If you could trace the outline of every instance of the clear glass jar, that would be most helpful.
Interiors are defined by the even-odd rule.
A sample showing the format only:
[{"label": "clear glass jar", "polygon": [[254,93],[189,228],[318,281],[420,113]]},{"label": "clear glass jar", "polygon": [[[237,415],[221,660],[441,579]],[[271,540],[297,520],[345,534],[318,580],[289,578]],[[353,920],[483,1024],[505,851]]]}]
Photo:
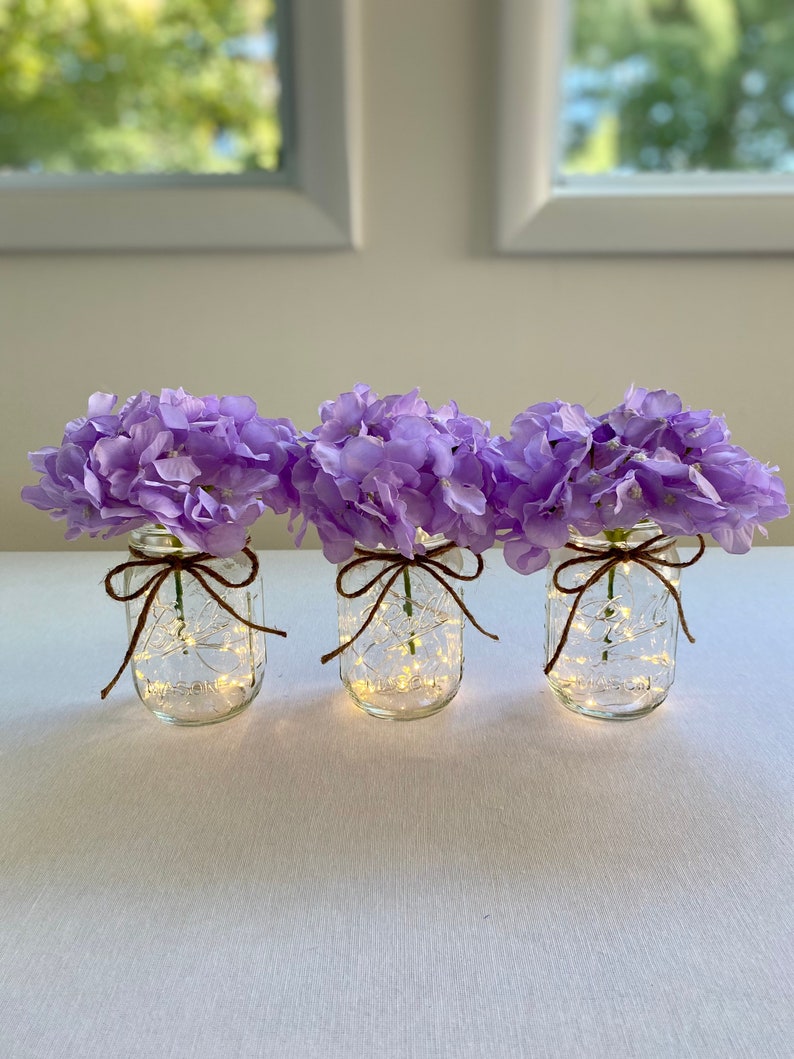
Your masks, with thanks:
[{"label": "clear glass jar", "polygon": [[[602,719],[630,719],[646,715],[662,703],[674,681],[679,620],[677,605],[670,591],[654,574],[636,562],[626,561],[614,566],[581,595],[564,646],[546,677],[554,693],[563,705],[581,714]],[[559,565],[583,554],[564,547],[552,553],[547,571],[546,658],[549,664],[560,645],[576,596],[558,591],[553,578]],[[624,540],[608,540],[604,534],[590,538],[571,533],[571,543],[604,554],[613,546],[627,550],[662,533],[656,523],[644,522],[627,531],[616,531]],[[680,570],[663,564],[679,562],[675,538],[665,537],[654,546],[655,570],[678,590]],[[557,581],[567,588],[581,587],[605,560],[595,557],[562,571]]]},{"label": "clear glass jar", "polygon": [[[451,701],[460,687],[463,668],[463,633],[464,617],[457,603],[436,578],[419,565],[404,568],[379,605],[383,582],[380,578],[363,596],[350,600],[337,593],[340,644],[349,643],[376,607],[376,616],[354,643],[339,655],[340,679],[359,708],[374,716],[399,720],[417,719],[436,713]],[[343,586],[350,594],[361,588],[378,573],[379,561],[373,560],[356,567],[344,575]],[[438,559],[451,570],[459,574],[463,569],[463,557],[460,548],[453,548]],[[431,538],[425,543],[428,549],[446,542],[441,538]],[[384,550],[383,567],[395,557],[395,553]],[[455,590],[462,599],[463,589],[459,582],[452,580]],[[340,564],[337,570],[342,571],[347,564]]]},{"label": "clear glass jar", "polygon": [[[251,703],[261,686],[266,658],[265,633],[249,627],[222,608],[188,571],[172,571],[160,585],[130,662],[136,692],[150,711],[163,722],[181,725],[200,725],[222,721],[239,713]],[[262,580],[258,577],[252,584],[242,588],[228,588],[210,579],[213,589],[236,613],[257,624],[264,625]],[[130,546],[148,558],[197,554],[182,547],[180,540],[161,527],[147,526],[130,532]],[[252,571],[248,558],[241,552],[229,558],[209,558],[202,562],[231,581],[244,581]],[[159,567],[143,566],[124,571],[125,596],[136,591]],[[130,638],[149,593],[125,603]]]}]

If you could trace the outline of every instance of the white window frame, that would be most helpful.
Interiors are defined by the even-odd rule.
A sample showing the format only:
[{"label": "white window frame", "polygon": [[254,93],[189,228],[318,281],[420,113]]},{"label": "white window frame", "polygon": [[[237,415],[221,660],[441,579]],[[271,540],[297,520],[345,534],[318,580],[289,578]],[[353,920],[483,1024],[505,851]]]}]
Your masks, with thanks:
[{"label": "white window frame", "polygon": [[692,176],[583,177],[556,183],[560,72],[567,48],[567,0],[499,0],[496,249],[504,254],[710,254],[789,253],[794,251],[794,176],[755,176],[739,174]]},{"label": "white window frame", "polygon": [[361,168],[360,119],[360,0],[292,0],[290,14],[294,110],[296,186],[274,186],[250,177],[68,177],[24,175],[0,178],[0,251],[225,250],[338,249],[358,247],[361,240],[360,175]]}]

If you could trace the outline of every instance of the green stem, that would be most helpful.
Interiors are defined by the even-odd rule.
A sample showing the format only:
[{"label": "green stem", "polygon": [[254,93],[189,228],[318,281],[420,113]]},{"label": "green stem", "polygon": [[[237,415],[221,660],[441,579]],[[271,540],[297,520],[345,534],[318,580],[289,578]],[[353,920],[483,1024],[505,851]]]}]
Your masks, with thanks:
[{"label": "green stem", "polygon": [[[604,536],[610,543],[623,542],[628,541],[628,531],[620,529],[610,531],[604,530]],[[610,602],[614,599],[615,567],[612,567],[609,571],[607,577],[607,597]],[[607,631],[604,638],[604,642],[607,646],[602,653],[602,662],[608,661],[608,647],[612,642]],[[615,609],[609,605],[604,612],[607,619],[611,619],[615,613]]]},{"label": "green stem", "polygon": [[[183,588],[182,573],[180,569],[174,570],[175,588],[175,609],[179,621],[178,636],[182,638],[186,625],[184,606]],[[184,655],[188,653],[187,646],[183,650]]]},{"label": "green stem", "polygon": [[[403,580],[405,600],[403,606],[404,611],[409,619],[413,617],[413,610],[411,586],[409,570],[406,566],[403,571]],[[415,655],[416,651],[415,644],[412,636],[409,640],[409,650],[411,655]]]},{"label": "green stem", "polygon": [[[610,602],[614,599],[614,590],[615,568],[613,567],[608,571],[607,592],[607,597]],[[604,612],[607,619],[611,619],[615,613],[614,608],[608,606]],[[608,646],[602,651],[602,661],[605,662],[608,660]],[[604,642],[607,646],[612,644],[608,630],[604,638]]]}]

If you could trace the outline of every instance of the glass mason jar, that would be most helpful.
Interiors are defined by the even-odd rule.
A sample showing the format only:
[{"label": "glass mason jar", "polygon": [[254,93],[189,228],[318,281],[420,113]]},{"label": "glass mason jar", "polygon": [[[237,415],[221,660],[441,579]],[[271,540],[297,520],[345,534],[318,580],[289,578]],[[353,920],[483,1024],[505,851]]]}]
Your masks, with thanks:
[{"label": "glass mason jar", "polygon": [[[668,588],[649,570],[634,561],[619,562],[578,597],[558,591],[553,578],[559,565],[574,558],[588,558],[575,550],[563,548],[552,553],[547,571],[546,645],[547,679],[556,697],[564,706],[587,716],[606,719],[630,719],[648,714],[664,701],[674,680],[679,619],[676,602]],[[627,531],[612,531],[609,535],[623,540],[609,539],[603,534],[591,538],[571,533],[571,543],[600,554],[615,546],[625,551],[662,533],[657,525],[646,520]],[[653,546],[654,567],[677,591],[679,584],[679,569],[664,564],[679,562],[675,538],[664,537]],[[604,561],[595,556],[562,571],[557,581],[565,588],[582,587]],[[564,646],[550,670],[548,666],[559,646],[573,607],[575,612]]]},{"label": "glass mason jar", "polygon": [[[440,710],[452,700],[460,687],[463,667],[463,633],[464,617],[457,603],[439,581],[421,566],[409,566],[401,572],[380,603],[384,580],[379,578],[365,594],[351,600],[337,593],[340,645],[351,641],[376,607],[376,615],[361,635],[339,657],[341,680],[354,701],[362,709],[373,716],[398,720],[411,720],[428,716]],[[378,574],[379,560],[370,560],[344,574],[343,587],[349,594],[358,590]],[[455,573],[463,572],[462,551],[456,547],[439,556],[439,561]],[[401,555],[383,549],[383,568]],[[428,549],[447,543],[442,537],[434,537],[424,542]],[[462,599],[462,585],[453,579],[455,590]],[[339,565],[338,571],[343,571],[347,563]]]},{"label": "glass mason jar", "polygon": [[[266,658],[265,636],[260,630],[252,629],[222,608],[187,570],[173,570],[159,587],[130,662],[136,692],[152,714],[168,724],[201,725],[221,721],[240,713],[256,697],[261,685]],[[209,578],[210,585],[229,607],[249,621],[264,625],[262,580],[258,576],[252,584],[242,588],[229,588]],[[182,547],[180,540],[163,528],[150,525],[130,532],[130,546],[148,558],[198,554]],[[231,581],[245,581],[251,570],[249,559],[240,552],[228,558],[209,558],[201,562]],[[125,596],[136,591],[159,567],[145,565],[124,571]],[[149,592],[126,603],[128,630],[131,637]]]}]

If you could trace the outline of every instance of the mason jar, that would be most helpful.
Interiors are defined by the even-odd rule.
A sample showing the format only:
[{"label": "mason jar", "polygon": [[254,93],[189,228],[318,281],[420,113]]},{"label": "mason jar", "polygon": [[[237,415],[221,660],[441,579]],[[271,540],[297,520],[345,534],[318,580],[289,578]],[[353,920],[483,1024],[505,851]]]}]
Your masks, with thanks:
[{"label": "mason jar", "polygon": [[[668,586],[650,570],[629,558],[633,548],[656,537],[661,538],[653,544],[651,566],[677,592],[681,573],[672,563],[680,563],[675,538],[663,536],[657,524],[645,521],[628,530],[603,533],[593,537],[571,533],[570,543],[587,551],[564,548],[552,552],[547,570],[546,641],[547,681],[561,704],[583,715],[605,719],[631,719],[649,714],[664,701],[674,681],[679,620],[678,606]],[[612,548],[625,552],[627,559],[612,566],[581,594],[561,591],[555,583],[555,574],[562,564],[577,558],[581,560],[558,573],[558,586],[580,590],[605,562]]]},{"label": "mason jar", "polygon": [[[353,700],[363,710],[376,717],[407,721],[428,716],[448,705],[458,691],[462,679],[464,614],[445,586],[422,565],[405,566],[384,594],[391,564],[402,561],[401,554],[382,549],[377,557],[346,570],[347,562],[338,566],[344,591],[351,596],[373,581],[370,588],[352,599],[338,592],[339,645],[351,644],[339,654],[340,679]],[[462,550],[454,546],[438,558],[451,573],[463,572]],[[449,543],[438,536],[426,541],[427,550]],[[450,578],[456,593],[462,598],[462,584]],[[356,634],[373,614],[372,619],[358,638]]]},{"label": "mason jar", "polygon": [[[130,639],[150,592],[157,591],[130,661],[136,693],[151,712],[166,724],[201,725],[223,721],[241,712],[253,701],[261,686],[266,658],[265,634],[245,623],[264,624],[262,583],[259,576],[246,587],[228,587],[205,575],[213,590],[238,617],[223,608],[187,569],[172,569],[160,585],[125,603]],[[130,532],[129,538],[131,557],[162,559],[177,556],[189,558],[199,553],[183,547],[179,539],[165,529],[151,525]],[[205,557],[201,563],[231,582],[243,582],[251,575],[251,561],[242,551],[228,558]],[[135,592],[159,570],[156,565],[127,568],[124,577],[125,597]]]}]

